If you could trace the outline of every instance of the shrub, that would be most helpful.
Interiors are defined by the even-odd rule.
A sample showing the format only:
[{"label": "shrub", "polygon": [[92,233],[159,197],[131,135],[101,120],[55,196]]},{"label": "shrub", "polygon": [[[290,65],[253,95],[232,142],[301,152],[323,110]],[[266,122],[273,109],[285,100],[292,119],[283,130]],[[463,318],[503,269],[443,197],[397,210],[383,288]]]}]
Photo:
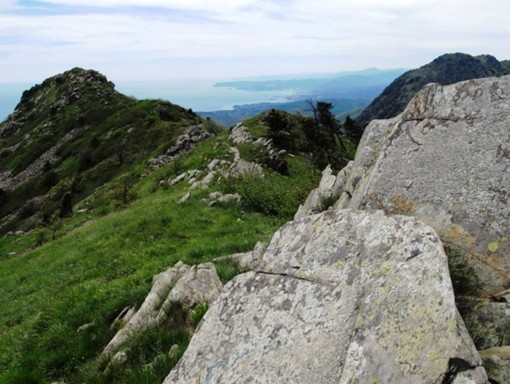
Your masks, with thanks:
[{"label": "shrub", "polygon": [[263,165],[267,165],[269,162],[269,153],[265,147],[248,142],[243,143],[239,143],[237,147],[239,150],[242,158],[245,160]]},{"label": "shrub", "polygon": [[236,177],[230,177],[226,182],[228,192],[238,193],[241,197],[241,203],[245,209],[247,209],[263,213],[267,215],[280,217],[290,219],[303,199],[301,197],[297,198],[294,192],[295,190],[287,188],[284,184],[275,180],[269,181],[265,178],[255,174],[246,174]]},{"label": "shrub", "polygon": [[190,312],[191,321],[192,325],[196,328],[200,322],[207,311],[209,307],[207,302],[201,302],[203,303],[198,303]]}]

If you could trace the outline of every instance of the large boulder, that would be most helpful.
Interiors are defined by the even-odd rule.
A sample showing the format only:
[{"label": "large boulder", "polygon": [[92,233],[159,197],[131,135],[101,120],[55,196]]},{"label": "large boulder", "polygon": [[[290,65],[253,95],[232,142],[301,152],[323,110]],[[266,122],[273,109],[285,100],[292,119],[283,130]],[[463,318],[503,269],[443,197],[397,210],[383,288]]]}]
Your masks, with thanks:
[{"label": "large boulder", "polygon": [[456,309],[445,253],[437,235],[429,226],[413,218],[401,216],[389,217],[381,211],[374,213],[360,211],[340,210],[309,216],[283,226],[274,236],[257,267],[257,271],[240,275],[228,284],[205,316],[183,357],[166,379],[165,383],[380,383],[487,383],[487,378],[479,356]]},{"label": "large boulder", "polygon": [[402,214],[415,216],[433,227],[445,243],[462,250],[473,269],[479,284],[479,292],[488,296],[510,288],[510,204],[510,173],[508,169],[510,165],[510,75],[506,77],[471,80],[447,86],[432,84],[427,86],[415,96],[401,115],[389,120],[376,120],[367,127],[354,162],[351,175],[345,182],[344,190],[348,197],[342,201],[341,207],[365,209],[382,209],[391,214]]}]

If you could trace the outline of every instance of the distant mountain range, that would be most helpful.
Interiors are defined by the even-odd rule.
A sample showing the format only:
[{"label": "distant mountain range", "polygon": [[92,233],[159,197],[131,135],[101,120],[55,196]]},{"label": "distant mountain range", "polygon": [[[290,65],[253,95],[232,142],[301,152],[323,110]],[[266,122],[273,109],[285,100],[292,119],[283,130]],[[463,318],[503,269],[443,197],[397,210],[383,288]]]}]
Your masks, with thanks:
[{"label": "distant mountain range", "polygon": [[403,74],[396,79],[377,97],[373,101],[355,120],[360,126],[365,126],[373,119],[383,119],[395,116],[402,112],[414,95],[425,85],[432,82],[446,85],[470,79],[505,75],[510,74],[510,60],[498,61],[495,57],[488,55],[473,56],[461,53],[454,53],[440,56],[431,62],[417,69],[411,70]]},{"label": "distant mountain range", "polygon": [[348,98],[353,99],[368,98],[372,98],[378,95],[382,85],[383,87],[405,71],[404,69],[379,70],[379,69],[373,68],[354,72],[345,72],[329,75],[317,75],[313,77],[263,80],[242,80],[216,83],[214,87],[232,87],[240,90],[255,91],[294,90],[297,94],[297,98],[311,97]]}]

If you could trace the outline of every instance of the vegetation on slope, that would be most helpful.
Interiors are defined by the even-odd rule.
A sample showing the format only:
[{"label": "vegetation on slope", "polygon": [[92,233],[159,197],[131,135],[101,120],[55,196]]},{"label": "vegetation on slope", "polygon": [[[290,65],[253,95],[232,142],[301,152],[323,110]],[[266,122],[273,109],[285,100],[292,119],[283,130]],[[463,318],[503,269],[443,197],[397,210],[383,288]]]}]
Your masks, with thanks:
[{"label": "vegetation on slope", "polygon": [[[126,306],[139,305],[149,290],[152,276],[181,260],[190,264],[205,262],[221,256],[252,249],[258,240],[268,241],[274,230],[289,218],[317,181],[318,174],[302,154],[289,159],[289,176],[283,176],[267,169],[266,202],[277,201],[285,205],[285,209],[261,213],[254,206],[231,203],[210,207],[201,200],[212,190],[228,188],[220,182],[205,190],[193,190],[192,198],[187,203],[177,203],[190,186],[185,181],[167,189],[159,187],[159,181],[189,169],[204,169],[212,158],[229,158],[227,132],[200,143],[190,154],[151,173],[148,169],[143,169],[144,176],[137,179],[130,188],[133,198],[127,205],[115,198],[115,192],[122,184],[123,175],[109,182],[90,197],[77,204],[74,216],[61,219],[58,229],[42,227],[23,236],[5,236],[0,239],[0,286],[5,293],[0,298],[0,375],[0,383],[41,383],[64,379],[70,383],[93,382],[160,382],[163,374],[167,374],[185,348],[193,329],[193,313],[183,314],[183,325],[172,330],[153,329],[139,336],[131,347],[132,352],[126,364],[106,369],[95,359],[116,331],[110,328],[111,322]],[[236,273],[235,266],[217,261],[218,274],[226,281]],[[169,348],[175,344],[179,346],[174,355],[168,355]],[[159,338],[154,335],[163,333],[167,336]],[[229,179],[230,188],[236,180]]]},{"label": "vegetation on slope", "polygon": [[42,221],[49,222],[56,215],[65,216],[67,212],[61,209],[63,205],[78,201],[92,193],[94,189],[150,157],[158,154],[167,149],[175,138],[188,126],[202,122],[200,118],[189,111],[168,102],[153,100],[138,101],[116,92],[113,85],[102,75],[96,72],[77,68],[51,78],[25,92],[14,113],[0,125],[0,183],[0,234],[19,229],[28,230]]}]

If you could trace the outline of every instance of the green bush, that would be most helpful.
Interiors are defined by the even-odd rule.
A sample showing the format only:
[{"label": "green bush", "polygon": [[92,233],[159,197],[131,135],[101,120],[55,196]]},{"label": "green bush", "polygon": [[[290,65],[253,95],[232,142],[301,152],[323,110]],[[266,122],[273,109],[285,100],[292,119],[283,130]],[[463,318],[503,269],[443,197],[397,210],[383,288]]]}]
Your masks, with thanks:
[{"label": "green bush", "polygon": [[314,210],[314,213],[319,213],[325,211],[334,205],[337,201],[340,195],[336,194],[332,194],[334,195],[329,195],[321,196],[318,207]]},{"label": "green bush", "polygon": [[226,186],[227,192],[238,193],[241,197],[241,203],[245,209],[251,210],[263,213],[267,215],[280,217],[288,219],[292,218],[298,206],[303,200],[300,193],[296,193],[294,189],[289,189],[284,183],[272,182],[261,176],[256,174],[244,174],[237,177],[231,177],[226,180]]},{"label": "green bush", "polygon": [[269,161],[269,154],[266,148],[256,144],[248,142],[244,142],[237,145],[242,159],[248,161],[257,163],[263,165],[267,165]]},{"label": "green bush", "polygon": [[192,325],[196,328],[200,322],[207,311],[209,307],[207,302],[201,302],[203,303],[198,303],[190,312],[190,318]]}]

